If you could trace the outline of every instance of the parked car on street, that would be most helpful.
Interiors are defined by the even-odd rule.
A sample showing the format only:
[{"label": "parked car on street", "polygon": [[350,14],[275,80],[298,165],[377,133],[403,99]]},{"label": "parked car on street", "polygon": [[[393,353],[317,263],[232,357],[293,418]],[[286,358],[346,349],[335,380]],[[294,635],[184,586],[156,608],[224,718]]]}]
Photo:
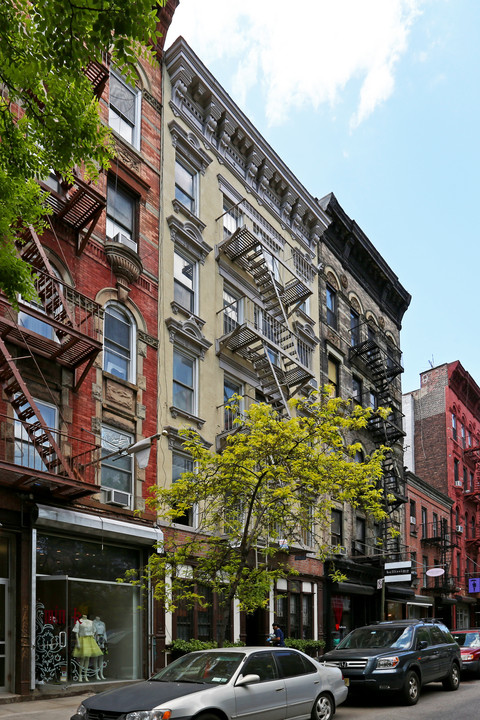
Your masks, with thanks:
[{"label": "parked car on street", "polygon": [[462,666],[463,671],[471,672],[480,676],[480,629],[465,629],[452,631],[452,635],[454,639],[460,647]]},{"label": "parked car on street", "polygon": [[323,659],[338,666],[342,671],[351,690],[395,691],[401,696],[405,704],[412,705],[417,703],[422,685],[430,682],[441,681],[445,690],[457,690],[460,680],[461,659],[459,647],[445,625],[441,622],[425,620],[400,620],[380,622],[355,629],[346,636],[334,650],[325,654]]},{"label": "parked car on street", "polygon": [[348,693],[341,671],[337,667],[325,665],[294,649],[252,647],[248,648],[226,648],[193,652],[179,658],[148,680],[98,694],[84,700],[71,720],[165,720],[217,720],[220,716],[239,720],[267,720],[287,717],[292,720],[331,720],[338,705],[344,702]]}]

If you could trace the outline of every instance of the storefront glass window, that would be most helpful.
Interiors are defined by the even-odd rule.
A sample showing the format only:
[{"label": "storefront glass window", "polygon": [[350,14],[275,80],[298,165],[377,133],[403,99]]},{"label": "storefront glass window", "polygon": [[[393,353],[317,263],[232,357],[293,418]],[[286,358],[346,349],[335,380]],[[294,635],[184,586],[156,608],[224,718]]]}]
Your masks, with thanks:
[{"label": "storefront glass window", "polygon": [[139,589],[126,583],[118,584],[117,578],[122,577],[127,569],[139,567],[139,553],[132,549],[78,539],[40,535],[37,539],[37,559],[36,648],[36,681],[43,684],[51,683],[138,679],[142,673],[141,653],[142,617]]}]

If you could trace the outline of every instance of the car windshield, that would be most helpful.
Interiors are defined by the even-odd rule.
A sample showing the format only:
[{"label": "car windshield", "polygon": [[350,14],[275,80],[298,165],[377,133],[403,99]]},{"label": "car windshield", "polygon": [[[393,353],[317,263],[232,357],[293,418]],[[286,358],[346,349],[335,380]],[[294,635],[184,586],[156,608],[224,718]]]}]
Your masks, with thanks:
[{"label": "car windshield", "polygon": [[458,632],[453,632],[452,634],[454,639],[460,646],[471,647],[477,648],[480,647],[480,632],[477,631],[467,632],[462,633]]},{"label": "car windshield", "polygon": [[360,649],[375,648],[387,648],[405,649],[410,647],[413,637],[413,626],[404,627],[390,627],[386,628],[379,626],[372,627],[360,628],[353,631],[340,642],[336,649],[341,649],[356,648]]},{"label": "car windshield", "polygon": [[181,657],[150,678],[151,681],[220,684],[224,684],[229,681],[239,666],[244,657],[244,653],[237,652],[221,653],[212,650],[211,652],[191,653]]}]

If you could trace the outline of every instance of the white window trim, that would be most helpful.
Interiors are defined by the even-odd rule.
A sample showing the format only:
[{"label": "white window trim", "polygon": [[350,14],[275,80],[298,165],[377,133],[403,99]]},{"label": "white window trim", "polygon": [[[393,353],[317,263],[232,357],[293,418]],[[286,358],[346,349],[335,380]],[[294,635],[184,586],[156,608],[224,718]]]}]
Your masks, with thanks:
[{"label": "white window trim", "polygon": [[[193,273],[192,283],[193,301],[193,310],[191,311],[187,308],[185,308],[176,303],[188,313],[192,312],[195,315],[199,315],[199,271],[197,259],[187,252],[182,249],[175,247],[174,253],[188,262],[192,263]],[[175,277],[175,267],[173,272],[174,288],[176,282],[183,283]]]},{"label": "white window trim", "polygon": [[[111,70],[111,75],[114,75],[116,79],[134,93],[135,97],[135,107],[134,111],[135,117],[132,134],[132,143],[128,140],[120,133],[112,127],[110,119],[110,108],[112,107],[109,98],[109,125],[113,132],[125,142],[131,145],[137,149],[140,149],[141,129],[141,106],[142,94],[139,88],[128,83],[125,80],[118,72]],[[117,114],[115,110],[112,111]]]},{"label": "white window trim", "polygon": [[[114,301],[109,301],[104,305],[104,310],[107,310],[110,306],[116,309],[121,313],[127,316],[130,321],[130,357],[129,368],[126,379],[113,375],[117,380],[136,384],[137,349],[137,326],[134,318],[132,314],[126,306]],[[105,319],[104,317],[103,330],[103,347],[102,368],[103,372],[108,372],[105,368]]]},{"label": "white window trim", "polygon": [[[107,430],[126,438],[125,444],[120,445],[117,447],[107,441],[105,447],[103,444],[103,431],[101,438],[101,445],[108,453],[113,452],[117,449],[120,450],[133,444],[134,440],[134,435],[104,423],[102,423],[101,430]],[[129,507],[131,508],[134,495],[135,485],[135,468],[133,456],[131,455],[127,457],[130,463],[130,471],[131,485],[129,491],[123,490],[118,492],[129,492],[130,496],[130,502]],[[102,484],[102,490],[103,492],[114,489]],[[102,477],[102,460],[100,463],[100,477]],[[115,457],[111,458],[112,462],[115,461]]]}]

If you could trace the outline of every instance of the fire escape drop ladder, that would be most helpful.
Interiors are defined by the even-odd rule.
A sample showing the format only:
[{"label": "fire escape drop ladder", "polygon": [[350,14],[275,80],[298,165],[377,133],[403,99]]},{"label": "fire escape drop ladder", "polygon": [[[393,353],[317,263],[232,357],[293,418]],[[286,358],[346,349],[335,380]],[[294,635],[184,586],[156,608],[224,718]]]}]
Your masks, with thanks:
[{"label": "fire escape drop ladder", "polygon": [[[2,356],[0,363],[0,382],[4,392],[15,411],[16,416],[48,471],[54,473],[60,468],[60,474],[67,477],[73,481],[78,481],[58,445],[53,434],[48,427],[15,364],[14,360],[7,350],[4,340],[0,337],[0,352]],[[29,422],[32,418],[36,418],[33,422]]]}]

